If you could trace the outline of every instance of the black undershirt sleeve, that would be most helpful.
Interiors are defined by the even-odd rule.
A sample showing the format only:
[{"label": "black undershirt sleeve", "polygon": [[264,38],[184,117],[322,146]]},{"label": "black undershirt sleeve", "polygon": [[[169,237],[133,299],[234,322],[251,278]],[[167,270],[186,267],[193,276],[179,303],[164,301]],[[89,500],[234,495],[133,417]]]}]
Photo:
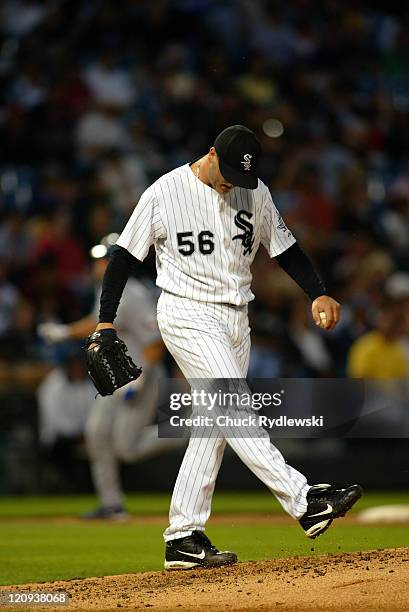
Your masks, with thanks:
[{"label": "black undershirt sleeve", "polygon": [[308,295],[312,301],[318,297],[327,293],[324,283],[318,274],[310,260],[297,243],[295,243],[282,253],[274,258],[280,266],[304,291]]},{"label": "black undershirt sleeve", "polygon": [[134,265],[138,263],[138,260],[122,247],[115,245],[112,250],[109,262],[103,279],[99,318],[99,323],[113,323],[116,316],[121,297],[127,281]]}]

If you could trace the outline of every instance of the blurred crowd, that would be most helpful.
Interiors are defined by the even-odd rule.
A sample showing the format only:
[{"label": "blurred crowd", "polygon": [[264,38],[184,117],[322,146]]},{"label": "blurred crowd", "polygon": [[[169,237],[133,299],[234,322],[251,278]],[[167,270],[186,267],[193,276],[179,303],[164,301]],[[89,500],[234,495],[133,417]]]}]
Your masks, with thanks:
[{"label": "blurred crowd", "polygon": [[[36,333],[37,325],[47,321],[69,323],[89,312],[94,290],[89,263],[89,249],[105,235],[122,229],[141,192],[163,172],[199,157],[210,147],[216,134],[229,124],[243,123],[256,131],[265,149],[260,176],[270,187],[277,207],[321,272],[331,295],[343,303],[342,323],[329,335],[313,327],[306,300],[294,284],[261,251],[254,264],[254,288],[257,298],[251,309],[254,344],[250,374],[257,376],[331,376],[360,375],[347,364],[351,345],[367,333],[388,331],[390,342],[398,342],[404,360],[409,354],[405,340],[409,327],[409,14],[405,3],[360,1],[310,0],[267,1],[261,0],[170,0],[113,2],[101,0],[3,0],[0,10],[0,380],[9,382],[20,364],[48,364],[53,355]],[[151,256],[143,267],[143,274],[154,275],[154,260]]]}]

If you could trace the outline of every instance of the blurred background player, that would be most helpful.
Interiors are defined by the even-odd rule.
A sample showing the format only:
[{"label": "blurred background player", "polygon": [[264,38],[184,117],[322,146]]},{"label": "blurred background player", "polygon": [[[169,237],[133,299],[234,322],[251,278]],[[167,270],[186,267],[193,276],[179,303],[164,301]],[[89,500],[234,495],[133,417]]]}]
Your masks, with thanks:
[{"label": "blurred background player", "polygon": [[43,463],[47,468],[42,470],[42,484],[58,491],[75,491],[78,484],[84,482],[84,471],[82,465],[84,454],[84,433],[86,424],[95,396],[95,390],[88,376],[87,367],[82,348],[83,342],[75,341],[69,341],[55,345],[54,356],[56,365],[46,376],[37,389],[39,440]]},{"label": "blurred background player", "polygon": [[[162,372],[160,362],[165,351],[157,328],[155,312],[154,288],[135,278],[130,278],[118,314],[118,333],[125,342],[133,359],[143,367],[143,374],[139,379],[107,397],[98,396],[91,406],[85,429],[86,442],[93,480],[100,504],[96,509],[85,514],[83,518],[109,518],[121,520],[126,517],[119,472],[119,461],[133,462],[181,444],[176,440],[158,439],[157,426],[153,425],[158,399],[158,382]],[[94,329],[98,318],[98,310],[102,279],[109,259],[110,245],[115,244],[118,234],[109,234],[90,250],[93,261],[93,275],[96,285],[96,296],[94,309],[88,316],[68,325],[50,322],[41,324],[37,330],[46,341],[54,343],[76,338],[84,338]]]}]

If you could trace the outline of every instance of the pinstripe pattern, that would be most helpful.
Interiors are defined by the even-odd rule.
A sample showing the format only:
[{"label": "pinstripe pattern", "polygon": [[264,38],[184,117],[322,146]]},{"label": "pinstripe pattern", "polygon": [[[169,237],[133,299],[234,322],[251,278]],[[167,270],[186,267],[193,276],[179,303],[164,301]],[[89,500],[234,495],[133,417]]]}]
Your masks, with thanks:
[{"label": "pinstripe pattern", "polygon": [[[143,260],[151,245],[156,245],[157,283],[163,290],[158,303],[158,321],[163,340],[187,379],[244,379],[247,372],[250,347],[250,332],[247,315],[247,303],[254,298],[250,288],[252,277],[249,268],[261,243],[273,258],[294,244],[295,239],[282,220],[265,185],[260,180],[257,189],[249,190],[236,187],[223,196],[196,178],[188,163],[161,177],[143,194],[117,242],[138,259]],[[230,445],[242,460],[273,493],[292,517],[299,518],[305,512],[308,486],[304,476],[286,464],[281,454],[271,443],[265,429],[255,428],[243,432],[243,437],[214,429],[191,437],[174,489],[170,510],[170,525],[164,535],[167,540],[185,536],[195,529],[203,530],[210,513],[212,496],[226,443]],[[240,405],[233,410],[243,410]]]},{"label": "pinstripe pattern", "polygon": [[[251,279],[250,267],[261,241],[272,257],[278,255],[294,243],[295,239],[283,223],[266,186],[260,180],[257,190],[235,188],[229,193],[222,196],[194,176],[188,164],[163,176],[145,191],[134,210],[117,243],[128,250],[139,260],[144,260],[151,245],[155,245],[157,257],[158,286],[175,295],[199,301],[243,305],[255,298],[250,289]],[[234,221],[239,210],[249,214],[253,230],[254,243],[251,253],[245,254],[241,241],[233,238],[241,231]],[[201,253],[197,238],[202,231],[211,232],[214,237],[214,249],[212,253]],[[194,243],[194,252],[186,257],[181,254],[178,238],[179,233],[192,233],[188,239]]]},{"label": "pinstripe pattern", "polygon": [[[226,442],[230,445],[240,458],[272,492],[291,516],[298,519],[306,510],[306,493],[309,488],[305,477],[292,467],[286,464],[282,455],[271,443],[267,432],[261,428],[247,433],[249,437],[239,438],[233,434],[225,439],[216,429],[211,432],[191,438],[176,481],[169,514],[170,524],[164,535],[166,540],[182,537],[195,529],[203,530],[210,514],[212,497]],[[205,304],[178,297],[164,292],[158,301],[158,322],[164,341],[186,378],[245,378],[247,372],[250,346],[250,339],[246,307],[237,308],[227,305]]]}]

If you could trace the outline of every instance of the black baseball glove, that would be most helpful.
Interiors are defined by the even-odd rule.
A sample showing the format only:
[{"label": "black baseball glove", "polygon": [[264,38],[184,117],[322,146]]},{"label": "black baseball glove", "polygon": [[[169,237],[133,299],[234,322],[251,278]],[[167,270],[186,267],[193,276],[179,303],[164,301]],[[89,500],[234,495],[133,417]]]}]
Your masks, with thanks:
[{"label": "black baseball glove", "polygon": [[127,348],[124,342],[118,338],[115,329],[109,328],[97,331],[88,336],[86,345],[88,372],[94,384],[101,396],[111,395],[119,388],[138,378],[142,374],[142,369],[136,366],[127,352]]}]

